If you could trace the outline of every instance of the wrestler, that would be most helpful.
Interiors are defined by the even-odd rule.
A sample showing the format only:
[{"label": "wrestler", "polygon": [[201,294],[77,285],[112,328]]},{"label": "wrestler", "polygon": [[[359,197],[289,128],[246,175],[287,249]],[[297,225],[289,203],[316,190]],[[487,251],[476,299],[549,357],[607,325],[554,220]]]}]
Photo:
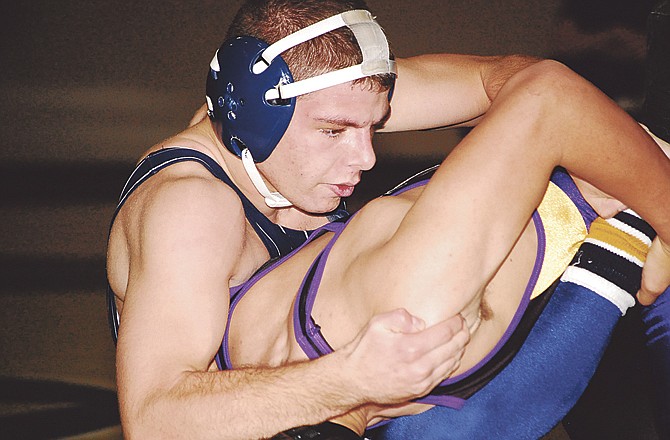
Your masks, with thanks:
[{"label": "wrestler", "polygon": [[[352,341],[371,316],[402,308],[432,324],[459,312],[471,330],[471,339],[455,374],[418,402],[451,406],[461,406],[462,400],[452,393],[453,385],[480,373],[481,362],[504,353],[501,349],[524,317],[533,290],[544,291],[563,272],[595,215],[565,175],[557,173],[531,223],[530,216],[545,191],[547,177],[560,164],[639,210],[643,210],[662,236],[654,242],[654,263],[661,283],[669,283],[670,257],[665,241],[670,228],[667,219],[670,208],[657,206],[655,201],[667,198],[670,190],[670,162],[654,142],[624,113],[586,82],[579,91],[564,90],[560,99],[575,99],[571,113],[561,113],[560,129],[551,127],[555,121],[544,107],[546,89],[541,82],[530,85],[519,75],[502,87],[499,103],[448,157],[426,186],[411,187],[397,196],[374,200],[347,222],[325,225],[300,249],[256,275],[249,283],[231,291],[231,311],[218,362],[223,369],[259,365],[270,367],[324,356]],[[384,418],[424,411],[427,407],[414,403],[390,407],[369,405],[335,420],[359,436],[369,424]],[[496,125],[516,122],[518,133],[495,142],[481,142]],[[565,274],[564,280],[581,283],[579,272],[590,258],[588,247],[581,250],[573,270]],[[631,295],[615,293],[610,300],[622,312],[635,303]],[[622,247],[642,261],[652,238],[645,244],[637,238],[637,246]],[[531,100],[530,112],[507,111],[509,100]],[[606,237],[613,232],[598,221],[591,227],[594,237]],[[505,153],[496,161],[487,160],[494,151]],[[620,217],[635,226],[636,216]],[[667,285],[657,284],[654,295],[661,293]],[[576,105],[586,97],[593,107]],[[505,200],[507,209],[501,210],[495,200]],[[555,69],[545,64],[530,68]],[[509,179],[524,174],[526,179]],[[562,81],[562,74],[552,80]]]}]

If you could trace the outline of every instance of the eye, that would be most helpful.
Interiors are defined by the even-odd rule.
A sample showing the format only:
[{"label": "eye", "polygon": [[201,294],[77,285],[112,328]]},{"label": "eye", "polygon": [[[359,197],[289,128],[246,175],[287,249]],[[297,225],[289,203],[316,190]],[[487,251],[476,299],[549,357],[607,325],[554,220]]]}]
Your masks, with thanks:
[{"label": "eye", "polygon": [[329,138],[335,138],[339,136],[343,131],[342,129],[327,129],[323,128],[318,130]]}]

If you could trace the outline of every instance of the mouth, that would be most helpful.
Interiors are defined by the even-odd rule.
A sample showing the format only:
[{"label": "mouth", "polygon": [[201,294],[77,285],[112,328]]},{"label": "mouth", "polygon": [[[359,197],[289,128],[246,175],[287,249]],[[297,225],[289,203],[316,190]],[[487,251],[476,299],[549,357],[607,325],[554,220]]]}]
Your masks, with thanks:
[{"label": "mouth", "polygon": [[330,185],[331,188],[336,195],[341,198],[345,198],[350,196],[353,194],[356,183],[348,183],[344,184],[334,184]]}]

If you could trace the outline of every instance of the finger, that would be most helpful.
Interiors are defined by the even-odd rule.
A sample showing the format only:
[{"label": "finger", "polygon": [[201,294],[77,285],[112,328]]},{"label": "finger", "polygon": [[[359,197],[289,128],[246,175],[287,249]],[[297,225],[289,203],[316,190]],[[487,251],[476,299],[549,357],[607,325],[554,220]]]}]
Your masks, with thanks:
[{"label": "finger", "polygon": [[653,241],[648,253],[645,264],[642,271],[641,285],[637,295],[638,301],[644,305],[651,305],[656,299],[670,284],[670,247],[657,236]]},{"label": "finger", "polygon": [[458,359],[462,358],[465,347],[469,341],[469,333],[462,319],[453,320],[449,319],[433,326],[419,333],[407,335],[408,340],[407,342],[408,346],[412,346],[418,361],[426,362],[432,365],[439,365],[451,359]]},{"label": "finger", "polygon": [[659,296],[655,294],[642,289],[640,289],[637,294],[636,296],[641,305],[647,306],[650,305],[654,303],[658,297]]},{"label": "finger", "polygon": [[414,333],[424,330],[426,326],[424,320],[410,313],[405,309],[396,309],[385,313],[377,315],[373,318],[375,322],[392,332],[399,333]]},{"label": "finger", "polygon": [[469,334],[463,318],[459,315],[454,316],[439,322],[423,330],[412,335],[415,343],[428,348],[432,346],[436,347],[447,344],[453,341],[456,336],[459,335],[455,342],[462,342]]},{"label": "finger", "polygon": [[417,332],[422,331],[426,328],[426,324],[424,320],[415,315],[409,314],[409,312],[407,312],[411,319],[412,325],[412,330]]}]

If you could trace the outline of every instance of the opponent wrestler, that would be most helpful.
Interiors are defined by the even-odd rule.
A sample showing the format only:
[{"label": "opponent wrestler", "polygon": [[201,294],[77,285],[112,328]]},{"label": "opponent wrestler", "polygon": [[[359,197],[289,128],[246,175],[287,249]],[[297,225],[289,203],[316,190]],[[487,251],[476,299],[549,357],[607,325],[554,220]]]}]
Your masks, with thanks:
[{"label": "opponent wrestler", "polygon": [[[371,316],[401,307],[431,323],[460,312],[473,332],[456,375],[416,402],[461,407],[463,388],[475,386],[489,373],[481,364],[496,357],[495,364],[513,355],[500,347],[520,335],[516,328],[527,326],[526,318],[538,313],[544,295],[527,309],[534,288],[542,292],[562,273],[595,214],[564,174],[557,174],[530,226],[529,217],[546,187],[545,180],[555,166],[564,165],[638,208],[645,208],[665,238],[670,232],[670,207],[654,207],[655,203],[670,196],[670,161],[638,126],[612,103],[592,90],[588,94],[596,107],[565,117],[561,142],[552,141],[559,131],[550,129],[552,117],[544,114],[542,105],[532,107],[543,116],[531,122],[519,122],[519,114],[505,110],[506,101],[519,99],[519,90],[529,98],[544,91],[540,84],[528,90],[520,74],[505,85],[486,119],[449,156],[425,188],[412,186],[401,194],[371,202],[346,223],[335,222],[318,230],[305,246],[253,277],[247,285],[232,290],[228,328],[217,360],[222,367],[257,365],[273,366],[326,356],[350,341]],[[414,404],[389,407],[369,405],[338,418],[336,422],[361,436],[368,423],[382,418],[421,411]],[[493,127],[516,120],[520,132],[491,146],[476,140]],[[567,276],[572,281],[590,282],[579,272],[593,257],[585,246]],[[643,262],[648,244],[632,239],[620,248]],[[616,293],[609,299],[623,312],[635,302],[632,295]],[[612,233],[603,221],[590,226],[593,237],[602,239]],[[670,282],[670,252],[662,256],[664,282]],[[507,154],[496,162],[486,161],[494,148]],[[505,200],[509,208],[501,212],[494,200]],[[535,140],[550,146],[546,151],[538,151]],[[640,221],[633,216],[622,216],[633,226]],[[582,124],[589,126],[588,134],[574,130]],[[646,194],[651,186],[663,189],[654,194]],[[524,172],[526,179],[508,179]],[[665,252],[669,251],[661,241],[655,242]],[[619,271],[614,263],[607,269]],[[607,240],[614,247],[618,241]]]},{"label": "opponent wrestler", "polygon": [[[481,390],[470,398],[461,410],[444,407],[436,407],[418,416],[401,418],[365,436],[376,439],[399,440],[414,437],[419,433],[422,439],[502,439],[539,438],[560,422],[577,401],[592,377],[618,320],[619,310],[582,285],[566,281],[559,284],[521,349],[508,365]],[[670,102],[667,98],[670,90],[670,13],[667,2],[659,2],[648,17],[647,71],[645,104],[641,118],[660,138],[651,134],[668,155],[670,151]],[[670,288],[650,306],[643,307],[641,311],[650,355],[653,389],[656,399],[651,404],[657,416],[655,426],[660,438],[670,438]],[[443,426],[451,427],[446,433]]]},{"label": "opponent wrestler", "polygon": [[[374,163],[370,140],[372,128],[384,119],[386,110],[380,111],[380,92],[392,71],[388,71],[380,89],[361,90],[331,87],[310,94],[311,107],[302,99],[289,98],[291,114],[271,157],[257,165],[265,184],[270,185],[270,196],[259,196],[236,155],[226,149],[208,120],[154,147],[185,146],[206,154],[205,169],[193,155],[170,157],[174,150],[150,158],[146,172],[128,186],[110,232],[108,273],[111,289],[110,306],[116,330],[116,305],[121,316],[117,362],[122,419],[128,438],[184,433],[201,438],[220,437],[221,425],[232,438],[262,435],[301,424],[325,420],[368,401],[387,402],[400,401],[424,392],[445,375],[444,360],[457,355],[464,333],[449,341],[460,326],[458,319],[416,334],[421,325],[406,315],[391,314],[375,319],[353,345],[319,361],[272,370],[262,369],[218,373],[206,371],[224,333],[220,318],[228,309],[228,297],[221,294],[221,287],[241,283],[270,256],[288,251],[305,239],[305,231],[325,223],[328,219],[307,213],[329,211],[337,206],[340,196],[350,194],[360,172]],[[394,88],[394,109],[387,121],[387,129],[427,128],[477,120],[487,109],[502,84],[516,72],[535,62],[521,57],[485,58],[443,55],[397,61],[402,78]],[[360,5],[356,2],[275,1],[250,5],[240,15],[235,33],[244,27],[271,42],[306,25]],[[373,26],[374,37],[360,44],[346,28],[331,32],[335,40],[323,37],[309,41],[307,54],[298,50],[303,44],[290,50],[294,82],[361,63],[361,44],[365,50],[380,42],[384,35]],[[243,100],[227,99],[224,92],[210,100],[231,121],[239,114],[230,105],[244,106]],[[320,125],[312,126],[315,110],[330,109]],[[277,207],[285,201],[272,193],[281,191],[294,206]],[[355,389],[341,387],[349,381],[368,384]],[[285,403],[304,389],[309,389],[290,405]],[[390,362],[382,366],[373,361],[382,356]],[[255,129],[261,131],[269,122],[261,119]],[[383,380],[389,374],[397,374],[395,381]],[[435,94],[439,89],[449,100]],[[340,60],[326,54],[341,54]],[[377,54],[371,60],[384,61]],[[293,232],[277,223],[297,229]]]}]

